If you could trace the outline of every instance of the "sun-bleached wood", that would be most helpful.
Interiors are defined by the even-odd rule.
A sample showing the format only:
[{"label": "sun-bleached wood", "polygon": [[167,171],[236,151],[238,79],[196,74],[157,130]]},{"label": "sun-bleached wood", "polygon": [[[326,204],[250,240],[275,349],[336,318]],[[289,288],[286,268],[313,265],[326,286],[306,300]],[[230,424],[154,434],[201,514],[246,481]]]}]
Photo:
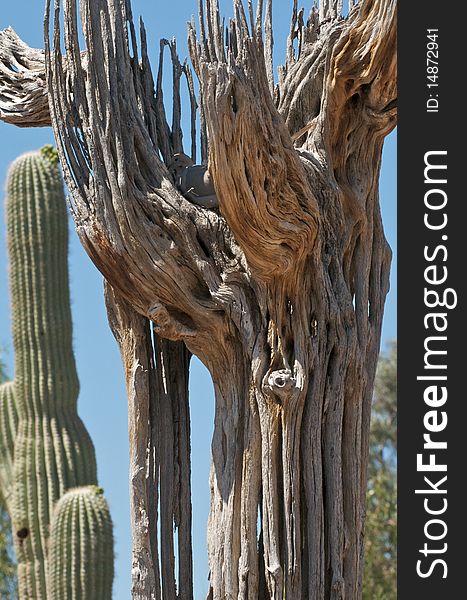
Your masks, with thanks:
[{"label": "sun-bleached wood", "polygon": [[22,127],[34,127],[51,125],[44,65],[44,51],[29,48],[10,27],[0,32],[0,120]]},{"label": "sun-bleached wood", "polygon": [[[129,393],[132,478],[133,598],[191,599],[191,548],[179,568],[180,591],[174,585],[173,539],[167,528],[177,522],[179,539],[188,539],[189,524],[177,521],[174,499],[179,467],[189,472],[187,391],[174,383],[187,381],[186,347],[203,361],[213,377],[216,399],[211,476],[211,506],[208,535],[211,600],[359,599],[361,586],[369,417],[385,297],[389,286],[390,251],[384,237],[379,207],[378,184],[383,140],[396,124],[396,0],[350,1],[348,17],[342,17],[342,0],[323,1],[307,15],[293,0],[290,33],[277,84],[272,71],[274,2],[233,2],[235,17],[226,24],[221,17],[217,0],[199,1],[199,24],[189,26],[189,49],[200,90],[201,155],[207,158],[219,201],[219,211],[194,206],[179,194],[167,166],[175,153],[183,152],[180,122],[180,87],[184,73],[191,97],[192,133],[196,127],[194,86],[187,65],[179,63],[174,42],[161,42],[160,57],[168,46],[174,74],[173,123],[167,123],[162,90],[162,59],[154,82],[149,63],[146,33],[142,24],[139,50],[129,2],[96,0],[63,0],[46,13],[45,62],[50,115],[70,193],[72,213],[83,246],[113,289],[108,313],[122,351]],[[27,95],[23,124],[44,121],[40,102]],[[6,71],[11,34],[4,46],[0,84],[23,97]],[[190,520],[189,489],[180,494]],[[24,63],[27,77],[37,76],[38,68]],[[163,483],[156,468],[164,463],[169,468]],[[158,534],[164,536],[164,556],[158,556]],[[78,43],[78,12],[86,48]],[[158,505],[165,533],[156,531]],[[7,120],[5,106],[0,102],[0,118]],[[186,416],[182,426],[177,422],[177,411]],[[160,387],[170,374],[172,385]],[[180,436],[183,447],[171,443]]]}]

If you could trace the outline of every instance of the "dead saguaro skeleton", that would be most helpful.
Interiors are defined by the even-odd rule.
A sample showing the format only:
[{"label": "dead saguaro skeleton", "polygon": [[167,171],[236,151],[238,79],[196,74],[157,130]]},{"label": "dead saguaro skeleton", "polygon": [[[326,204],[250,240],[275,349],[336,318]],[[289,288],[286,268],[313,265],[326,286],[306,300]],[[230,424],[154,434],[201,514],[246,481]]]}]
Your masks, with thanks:
[{"label": "dead saguaro skeleton", "polygon": [[[0,33],[0,119],[20,125],[53,125],[71,200],[72,213],[81,242],[107,281],[107,303],[111,325],[121,348],[129,394],[134,598],[192,599],[189,418],[187,384],[190,352],[196,354],[211,371],[216,394],[209,529],[210,599],[332,600],[360,598],[370,408],[385,297],[388,290],[390,255],[383,231],[377,194],[383,140],[396,124],[396,0],[367,0],[350,4],[348,16],[342,17],[342,1],[323,1],[306,16],[295,0],[285,62],[275,85],[272,64],[272,0],[257,3],[234,0],[234,18],[227,23],[221,20],[217,0],[199,3],[199,27],[189,26],[189,49],[200,89],[201,153],[214,182],[219,209],[211,210],[192,204],[180,194],[166,165],[183,150],[180,123],[180,84],[185,75],[192,107],[192,158],[196,158],[196,99],[190,69],[178,61],[174,43],[162,41],[159,70],[155,82],[150,70],[145,29],[138,45],[128,0],[81,0],[79,12],[86,48],[79,48],[76,0],[59,0],[46,15],[45,53],[28,49],[10,29]],[[162,91],[162,59],[167,45],[171,52],[174,80],[172,125],[167,124]],[[178,537],[179,571],[176,585],[174,551],[174,523]]]}]

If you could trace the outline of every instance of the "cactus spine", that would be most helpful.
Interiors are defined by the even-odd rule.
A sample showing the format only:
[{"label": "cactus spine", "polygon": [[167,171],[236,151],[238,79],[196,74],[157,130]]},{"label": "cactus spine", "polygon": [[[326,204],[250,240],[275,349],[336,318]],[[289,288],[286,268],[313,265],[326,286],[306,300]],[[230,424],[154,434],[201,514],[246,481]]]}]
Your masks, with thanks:
[{"label": "cactus spine", "polygon": [[[112,537],[112,524],[108,508],[101,489],[96,486],[71,489],[58,501],[53,515],[49,552],[49,561],[48,600],[81,600],[91,598],[101,599],[110,598],[110,591],[112,587],[113,571],[109,566],[113,565],[112,544],[107,543]],[[77,561],[82,566],[79,571],[73,566]],[[88,541],[83,545],[83,535]]]},{"label": "cactus spine", "polygon": [[2,496],[7,508],[11,512],[12,489],[13,475],[13,464],[14,442],[16,436],[18,419],[14,395],[14,383],[10,381],[0,384],[0,499]]},{"label": "cactus spine", "polygon": [[[68,229],[64,192],[56,155],[50,146],[41,151],[28,153],[15,160],[10,168],[7,181],[7,234],[10,263],[10,278],[15,366],[14,395],[17,414],[17,432],[14,443],[13,479],[9,505],[12,520],[18,566],[19,599],[45,600],[51,598],[47,585],[47,557],[49,545],[57,549],[57,540],[49,540],[49,531],[61,531],[51,523],[57,501],[71,488],[81,488],[72,497],[84,496],[83,505],[89,513],[83,522],[91,523],[103,510],[104,497],[100,497],[95,507],[89,498],[97,497],[82,487],[97,484],[95,453],[91,440],[77,412],[78,381],[72,349],[72,332],[67,261]],[[110,577],[105,593],[90,591],[88,596],[77,596],[72,589],[68,595],[56,596],[63,600],[79,597],[83,600],[106,600],[111,598],[112,542],[111,526],[102,531]],[[72,553],[74,558],[68,561],[65,578],[77,582],[84,567],[80,562],[83,554]],[[96,541],[85,530],[80,540],[81,547],[92,556]],[[68,553],[69,545],[54,554]],[[64,503],[65,507],[74,510],[74,503]],[[75,530],[74,539],[82,532]],[[63,520],[62,510],[56,514]],[[51,574],[57,567],[51,565]]]}]

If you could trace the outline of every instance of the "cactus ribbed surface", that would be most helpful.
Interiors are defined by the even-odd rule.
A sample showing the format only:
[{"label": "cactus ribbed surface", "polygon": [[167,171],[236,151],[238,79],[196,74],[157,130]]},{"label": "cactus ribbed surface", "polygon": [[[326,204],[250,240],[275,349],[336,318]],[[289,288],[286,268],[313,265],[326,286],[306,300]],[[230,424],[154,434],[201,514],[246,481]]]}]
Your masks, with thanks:
[{"label": "cactus ribbed surface", "polygon": [[[18,566],[19,598],[24,599],[44,600],[50,598],[46,579],[50,529],[55,530],[51,521],[57,501],[70,489],[97,484],[95,453],[91,440],[77,412],[78,381],[72,347],[72,326],[70,306],[67,257],[68,245],[68,227],[63,185],[55,152],[48,146],[41,151],[28,153],[18,158],[10,167],[7,182],[7,234],[10,263],[10,281],[15,362],[14,399],[18,419],[14,450],[12,499],[9,504],[12,520]],[[111,598],[111,584],[105,596],[91,591],[89,595],[76,595],[74,591],[59,597],[64,600],[79,598],[83,600],[106,600]],[[106,547],[107,567],[112,574],[112,538],[106,533],[102,542]],[[76,571],[85,568],[79,561],[84,557],[73,554],[76,563],[68,576],[74,580]],[[87,547],[87,539],[81,541],[83,549]],[[103,512],[101,505],[95,514]]]},{"label": "cactus ribbed surface", "polygon": [[56,506],[52,522],[49,551],[48,600],[80,600],[92,598],[101,599],[111,598],[113,574],[112,535],[112,524],[107,503],[100,488],[95,485],[70,490],[59,500]]},{"label": "cactus ribbed surface", "polygon": [[13,472],[13,463],[14,443],[17,431],[18,417],[15,403],[14,390],[14,383],[10,381],[0,385],[0,495],[5,501],[7,508],[11,508],[12,494]]}]

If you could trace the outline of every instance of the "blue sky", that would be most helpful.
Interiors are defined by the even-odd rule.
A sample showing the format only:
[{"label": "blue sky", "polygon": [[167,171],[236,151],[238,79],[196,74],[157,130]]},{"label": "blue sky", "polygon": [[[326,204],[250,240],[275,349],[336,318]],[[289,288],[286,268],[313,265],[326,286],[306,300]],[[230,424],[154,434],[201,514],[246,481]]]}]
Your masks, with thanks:
[{"label": "blue sky", "polygon": [[[99,479],[110,505],[114,523],[116,559],[116,577],[114,585],[114,600],[128,600],[130,593],[131,546],[129,524],[127,414],[123,375],[117,347],[108,327],[103,300],[102,278],[82,249],[70,221],[70,268],[72,308],[74,327],[74,346],[80,383],[79,411],[96,446]],[[206,524],[209,507],[209,489],[208,484],[211,436],[213,419],[213,393],[209,375],[199,361],[193,360],[191,377],[191,395],[193,486],[195,578],[195,599],[204,598],[207,587]],[[178,0],[174,2],[158,2],[154,0],[132,0],[135,19],[141,14],[145,21],[155,69],[159,38],[176,36],[181,57],[186,55],[186,23],[196,10],[197,0]],[[42,32],[43,2],[36,0],[18,0],[1,5],[0,30],[9,25],[31,46],[43,47]],[[2,205],[5,174],[8,164],[21,153],[54,142],[51,129],[22,130],[0,123],[0,175]],[[394,133],[386,140],[380,188],[382,209],[387,238],[396,256],[396,137]],[[5,239],[4,212],[2,207],[0,214],[0,345],[5,348],[9,374],[13,374],[13,352],[11,344]],[[382,343],[396,337],[396,271],[393,263],[390,292],[386,307]],[[282,42],[288,32],[291,2],[278,0],[275,14],[277,62],[281,60]],[[231,0],[221,0],[221,5],[228,13]]]}]

